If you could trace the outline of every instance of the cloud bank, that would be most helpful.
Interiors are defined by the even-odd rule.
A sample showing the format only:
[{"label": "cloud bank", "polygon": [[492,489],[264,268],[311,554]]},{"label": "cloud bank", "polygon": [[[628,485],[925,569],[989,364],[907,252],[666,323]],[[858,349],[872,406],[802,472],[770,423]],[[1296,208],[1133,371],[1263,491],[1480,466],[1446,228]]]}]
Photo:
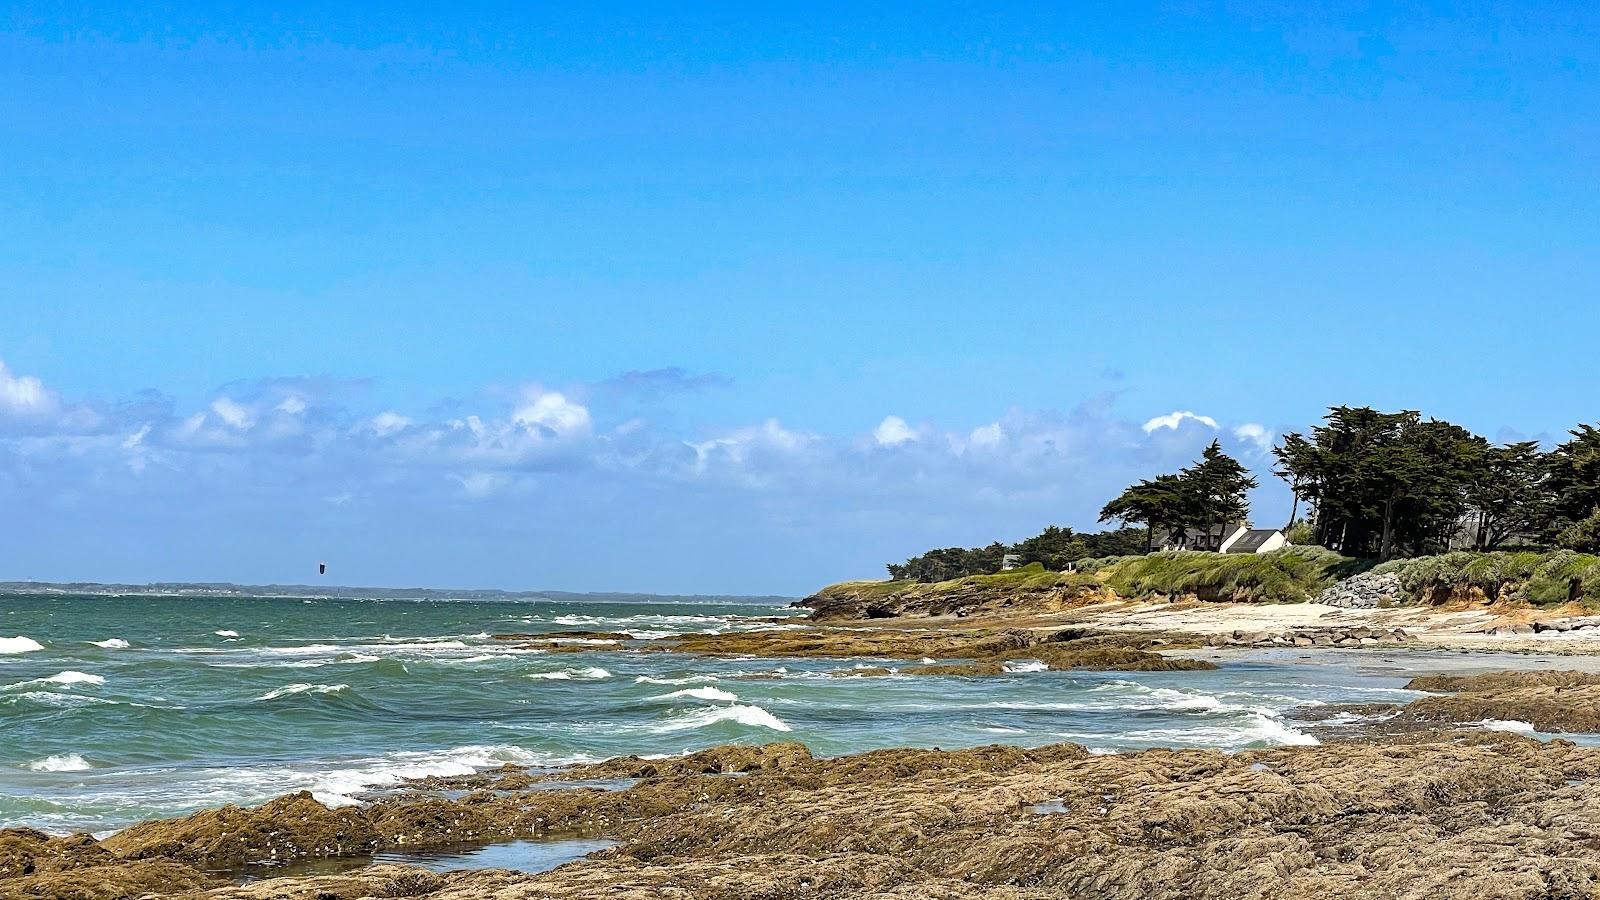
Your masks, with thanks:
[{"label": "cloud bank", "polygon": [[[1051,522],[1090,527],[1101,504],[1128,482],[1186,463],[1215,434],[1254,461],[1273,436],[1253,422],[1224,429],[1214,417],[1183,410],[1137,422],[1117,413],[1112,396],[1092,397],[1065,411],[1012,408],[988,422],[913,422],[892,412],[854,432],[832,433],[774,416],[751,422],[680,424],[681,415],[641,416],[638,397],[663,405],[674,395],[730,386],[728,379],[671,369],[628,373],[602,383],[553,386],[535,382],[446,403],[433,397],[410,408],[370,405],[364,382],[288,377],[227,383],[188,409],[154,390],[111,401],[66,398],[42,380],[0,365],[0,498],[54,522],[58,530],[96,535],[111,560],[127,545],[179,556],[162,541],[216,543],[236,566],[281,545],[333,541],[362,545],[361,559],[421,582],[452,583],[446,561],[435,572],[414,558],[419,546],[473,558],[497,552],[494,582],[599,588],[780,590],[821,583],[832,575],[873,575],[880,564],[929,545],[1019,538]],[[620,579],[573,584],[573,575],[540,577],[578,566],[587,548],[620,543],[637,543],[636,569]],[[28,576],[27,552],[56,559],[52,548],[16,545],[0,559],[12,578]],[[729,554],[748,570],[727,584],[706,584],[705,572]],[[149,577],[251,577],[232,571],[149,573]],[[765,584],[750,573],[792,567]],[[503,561],[509,545],[524,562]],[[92,577],[58,570],[55,577]]]}]

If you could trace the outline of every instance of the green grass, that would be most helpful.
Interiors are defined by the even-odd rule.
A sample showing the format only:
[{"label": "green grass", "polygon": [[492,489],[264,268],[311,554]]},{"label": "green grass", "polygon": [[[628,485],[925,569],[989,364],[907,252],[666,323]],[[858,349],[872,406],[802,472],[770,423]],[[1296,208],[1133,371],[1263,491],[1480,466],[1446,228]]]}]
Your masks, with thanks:
[{"label": "green grass", "polygon": [[975,575],[932,584],[909,581],[866,581],[835,584],[818,593],[844,592],[868,601],[892,598],[925,598],[955,591],[973,597],[1015,597],[1056,590],[1095,590],[1106,586],[1127,599],[1193,596],[1206,600],[1291,603],[1307,601],[1336,581],[1366,571],[1397,574],[1407,602],[1434,604],[1477,588],[1490,600],[1504,598],[1539,605],[1559,605],[1572,597],[1574,580],[1579,601],[1600,609],[1600,557],[1568,551],[1536,552],[1458,552],[1375,564],[1312,546],[1298,546],[1263,554],[1225,554],[1185,551],[1079,561],[1076,572],[1049,572],[1037,563],[994,575]]},{"label": "green grass", "polygon": [[1600,603],[1600,557],[1562,550],[1546,552],[1513,551],[1483,553],[1460,551],[1433,556],[1391,561],[1378,566],[1374,571],[1397,574],[1409,599],[1418,602],[1438,602],[1476,588],[1491,600],[1504,598],[1540,605],[1556,605],[1571,599],[1575,581],[1578,600],[1588,603]]},{"label": "green grass", "polygon": [[1362,572],[1369,564],[1317,547],[1293,547],[1262,554],[1224,554],[1190,551],[1175,551],[1128,558],[1112,563],[1099,573],[1119,595],[1130,598],[1194,595],[1204,600],[1228,600],[1244,602],[1304,602],[1341,578]]},{"label": "green grass", "polygon": [[897,581],[867,581],[845,582],[828,586],[818,592],[820,596],[838,592],[847,592],[859,598],[870,600],[894,597],[922,597],[961,589],[983,593],[992,592],[997,595],[1015,594],[1071,587],[1093,586],[1095,582],[1078,573],[1049,571],[1037,562],[1010,571],[987,575],[975,575],[934,583],[925,583],[907,580]]}]

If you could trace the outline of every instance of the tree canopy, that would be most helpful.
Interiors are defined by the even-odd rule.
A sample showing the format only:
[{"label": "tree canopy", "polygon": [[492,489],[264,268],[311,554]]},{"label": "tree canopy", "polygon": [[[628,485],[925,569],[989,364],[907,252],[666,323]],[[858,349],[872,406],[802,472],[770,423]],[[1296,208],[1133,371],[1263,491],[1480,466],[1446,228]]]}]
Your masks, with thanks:
[{"label": "tree canopy", "polygon": [[1600,545],[1600,429],[1585,424],[1573,430],[1569,440],[1546,454],[1535,440],[1496,445],[1464,428],[1411,411],[1384,413],[1370,408],[1334,407],[1309,435],[1289,434],[1275,451],[1278,475],[1286,480],[1297,498],[1313,505],[1313,540],[1346,555],[1383,558],[1437,553],[1457,547],[1490,552],[1512,543],[1526,546],[1562,546],[1590,551]]},{"label": "tree canopy", "polygon": [[[1274,473],[1287,482],[1294,496],[1295,543],[1311,542],[1351,557],[1378,558],[1434,554],[1448,550],[1558,547],[1600,553],[1600,426],[1579,424],[1560,445],[1545,453],[1537,440],[1495,444],[1463,427],[1410,410],[1383,412],[1367,407],[1335,406],[1308,432],[1286,434],[1276,448]],[[1005,555],[1015,553],[1020,564],[1038,563],[1059,571],[1081,559],[1149,552],[1156,533],[1247,521],[1249,493],[1258,481],[1214,439],[1191,466],[1132,484],[1100,509],[1100,522],[1121,521],[1122,529],[1084,535],[1056,525],[1017,544],[933,550],[888,568],[892,577],[932,581],[1000,571]],[[1297,519],[1302,502],[1310,508],[1307,520]]]},{"label": "tree canopy", "polygon": [[1019,566],[1037,562],[1049,570],[1060,571],[1083,559],[1144,553],[1145,537],[1141,530],[1125,529],[1096,533],[1077,533],[1069,527],[1051,525],[1039,534],[1009,546],[998,542],[979,548],[948,548],[933,550],[907,560],[902,564],[887,564],[887,569],[892,579],[934,582],[978,574],[993,574],[1000,571],[1007,553],[1017,554]]},{"label": "tree canopy", "polygon": [[1257,481],[1242,464],[1222,451],[1219,442],[1214,440],[1195,463],[1175,474],[1165,474],[1132,485],[1102,508],[1099,518],[1101,522],[1113,521],[1146,526],[1148,550],[1157,530],[1180,531],[1188,528],[1247,521],[1249,510],[1247,492],[1257,486]]}]

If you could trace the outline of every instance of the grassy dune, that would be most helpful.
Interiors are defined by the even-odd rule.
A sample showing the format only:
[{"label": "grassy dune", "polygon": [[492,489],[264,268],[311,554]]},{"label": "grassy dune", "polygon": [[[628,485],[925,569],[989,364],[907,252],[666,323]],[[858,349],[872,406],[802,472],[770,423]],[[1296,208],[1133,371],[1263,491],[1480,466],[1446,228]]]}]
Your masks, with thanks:
[{"label": "grassy dune", "polygon": [[1304,602],[1338,580],[1370,568],[1370,564],[1317,547],[1294,547],[1263,554],[1224,554],[1188,551],[1177,551],[1125,558],[1105,567],[1099,574],[1109,587],[1125,598],[1193,595],[1205,600],[1229,600],[1245,602]]},{"label": "grassy dune", "polygon": [[936,612],[943,608],[1025,606],[1060,598],[1111,592],[1128,599],[1193,596],[1210,601],[1293,603],[1309,601],[1335,582],[1364,572],[1393,573],[1399,578],[1404,603],[1440,603],[1455,599],[1553,605],[1574,601],[1600,608],[1600,557],[1568,551],[1534,552],[1455,553],[1382,563],[1346,557],[1319,547],[1299,546],[1263,554],[1226,554],[1180,551],[1080,561],[1077,572],[1051,572],[1036,564],[999,574],[970,576],[936,583],[905,581],[859,581],[831,585],[817,594],[839,606],[875,607],[880,615],[915,609]]},{"label": "grassy dune", "polygon": [[1600,556],[1561,550],[1545,552],[1456,552],[1435,556],[1393,561],[1379,565],[1374,572],[1397,574],[1409,600],[1416,602],[1437,602],[1482,594],[1483,599],[1551,605],[1574,601],[1592,605],[1600,603]]}]

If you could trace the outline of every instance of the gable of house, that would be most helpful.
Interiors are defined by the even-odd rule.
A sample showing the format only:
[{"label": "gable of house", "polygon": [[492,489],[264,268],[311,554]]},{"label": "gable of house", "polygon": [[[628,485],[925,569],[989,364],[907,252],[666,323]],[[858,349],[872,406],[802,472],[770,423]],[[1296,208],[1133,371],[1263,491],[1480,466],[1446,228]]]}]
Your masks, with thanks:
[{"label": "gable of house", "polygon": [[1245,531],[1223,547],[1223,552],[1245,554],[1265,553],[1285,546],[1287,542],[1281,529],[1254,529]]}]

